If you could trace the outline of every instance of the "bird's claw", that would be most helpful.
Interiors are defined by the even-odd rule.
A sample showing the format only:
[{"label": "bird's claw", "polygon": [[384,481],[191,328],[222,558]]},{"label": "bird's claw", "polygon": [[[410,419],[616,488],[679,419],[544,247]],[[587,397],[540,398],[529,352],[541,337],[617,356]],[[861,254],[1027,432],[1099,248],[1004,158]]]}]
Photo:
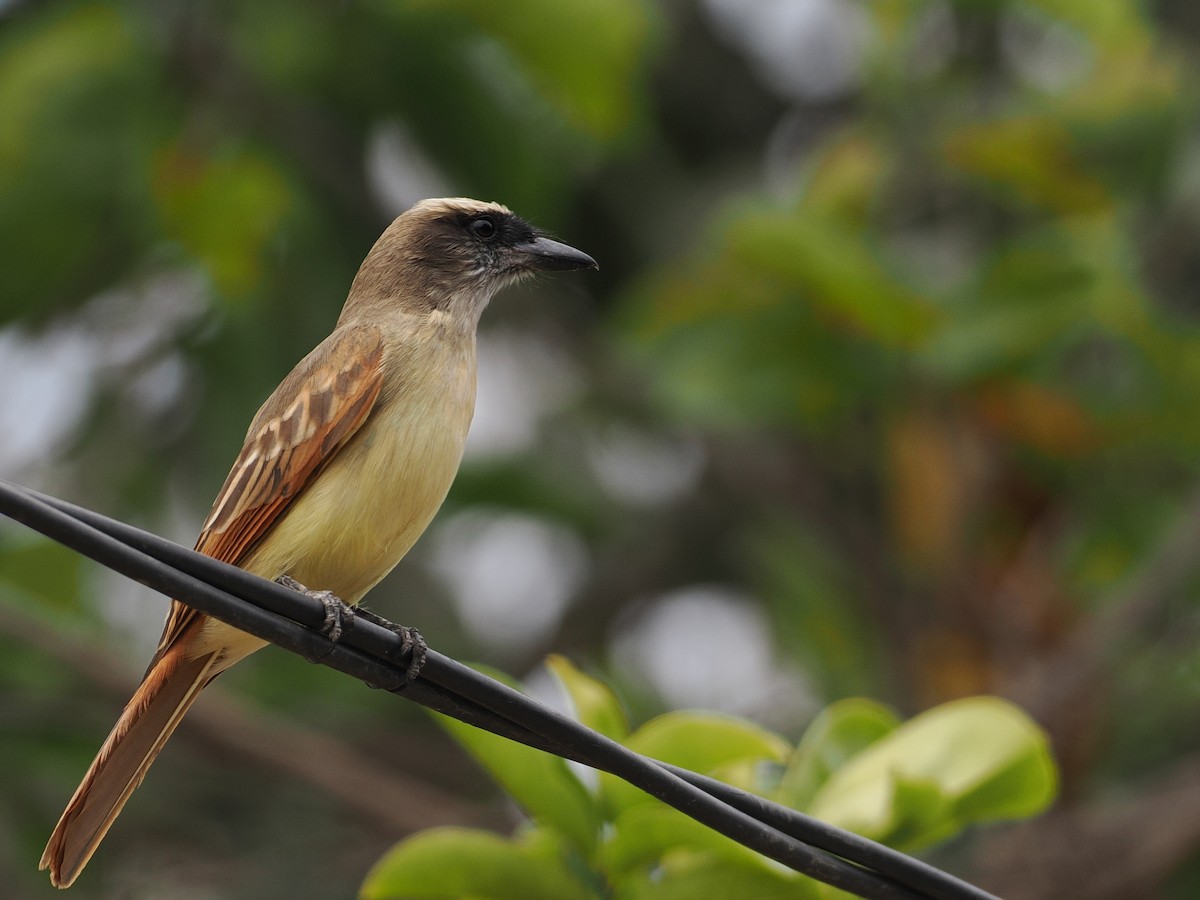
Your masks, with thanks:
[{"label": "bird's claw", "polygon": [[400,658],[390,660],[405,667],[404,685],[410,684],[417,678],[424,663],[428,648],[424,639],[417,628],[394,623],[362,608],[355,610],[356,616],[371,622],[401,637]]},{"label": "bird's claw", "polygon": [[319,630],[330,640],[330,648],[339,641],[349,622],[356,614],[354,609],[330,591],[309,589],[288,575],[281,575],[276,582],[322,603],[325,610],[325,618]]},{"label": "bird's claw", "polygon": [[309,589],[288,575],[283,575],[276,579],[277,583],[317,600],[324,606],[326,615],[320,630],[331,641],[325,653],[312,660],[319,662],[339,640],[354,618],[361,618],[394,633],[402,639],[399,654],[388,660],[405,668],[404,685],[411,684],[418,676],[426,658],[428,647],[417,628],[396,624],[364,609],[350,606],[330,591]]}]

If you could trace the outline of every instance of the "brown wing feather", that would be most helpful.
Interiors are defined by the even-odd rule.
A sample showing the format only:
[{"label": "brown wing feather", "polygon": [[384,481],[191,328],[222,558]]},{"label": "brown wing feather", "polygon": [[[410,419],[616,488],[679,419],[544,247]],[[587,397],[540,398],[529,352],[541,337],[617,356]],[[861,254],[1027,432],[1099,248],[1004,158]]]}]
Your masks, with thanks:
[{"label": "brown wing feather", "polygon": [[[263,539],[280,516],[369,416],[382,388],[383,336],[374,325],[337,329],[288,375],[255,416],[242,449],[212,507],[194,549],[235,566]],[[176,640],[200,615],[189,607],[173,601],[151,669]]]}]

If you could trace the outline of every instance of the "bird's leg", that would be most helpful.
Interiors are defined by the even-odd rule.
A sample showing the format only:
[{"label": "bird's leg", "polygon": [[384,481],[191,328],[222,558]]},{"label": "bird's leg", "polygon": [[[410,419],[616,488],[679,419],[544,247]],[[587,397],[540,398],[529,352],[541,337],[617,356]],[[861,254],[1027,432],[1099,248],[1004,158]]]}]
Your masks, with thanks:
[{"label": "bird's leg", "polygon": [[324,590],[311,590],[286,574],[278,577],[275,581],[281,585],[301,593],[322,603],[325,609],[325,619],[320,629],[321,633],[328,637],[331,643],[336,643],[341,637],[347,621],[355,616],[355,610],[330,591]]}]

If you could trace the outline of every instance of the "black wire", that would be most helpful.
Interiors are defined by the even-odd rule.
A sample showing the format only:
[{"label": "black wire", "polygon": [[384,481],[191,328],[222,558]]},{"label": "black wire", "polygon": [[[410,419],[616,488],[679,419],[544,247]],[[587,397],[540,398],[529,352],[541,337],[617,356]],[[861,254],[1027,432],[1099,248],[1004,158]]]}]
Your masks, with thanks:
[{"label": "black wire", "polygon": [[[443,713],[490,730],[497,730],[486,707],[419,681],[409,684],[403,671],[362,653],[348,641],[335,643],[297,621],[324,622],[324,606],[305,595],[264,581],[272,603],[283,609],[294,606],[294,613],[278,613],[249,605],[178,568],[169,565],[31,495],[0,484],[6,508],[15,499],[17,509],[4,509],[8,515],[121,573],[248,632],[378,686],[400,693]],[[718,831],[798,871],[864,897],[885,900],[919,900],[921,896],[864,869],[823,854],[721,803],[647,760],[616,745],[616,774]],[[541,705],[430,650],[425,662],[459,675],[459,681],[501,689],[498,705],[510,714],[522,707]],[[510,734],[505,727],[501,733],[535,745],[536,735]],[[380,626],[354,619],[349,634],[365,625],[364,632]],[[606,740],[574,723],[584,735]],[[189,559],[191,566],[205,565],[204,560]],[[593,764],[588,753],[581,753],[582,761]],[[145,545],[153,543],[147,534],[139,540]],[[179,546],[170,555],[189,553]],[[608,770],[615,766],[596,763],[597,767]]]},{"label": "black wire", "polygon": [[[920,861],[715,780],[645,758],[436,651],[428,651],[419,677],[409,684],[404,671],[411,661],[398,634],[360,616],[348,620],[341,640],[334,644],[317,631],[325,621],[325,607],[311,598],[148,533],[49,496],[0,481],[0,512],[138,581],[257,636],[377,686],[401,694],[432,709],[509,738],[615,774],[726,835],[798,871],[864,897],[896,900],[926,897],[938,900],[985,900],[993,896]],[[865,869],[804,845],[809,843],[869,867]]]},{"label": "black wire", "polygon": [[[658,763],[713,796],[799,840],[860,863],[939,900],[962,898],[982,900],[990,895],[915,858],[714,779],[667,764]],[[50,496],[21,487],[24,492],[172,566],[289,618],[298,618],[295,592],[146,532]],[[343,641],[376,656],[406,667],[408,662],[395,633],[356,618]],[[589,762],[573,747],[549,741],[543,733],[534,741],[519,726],[504,735],[578,762]],[[487,683],[492,680],[435,653],[422,673],[427,681],[437,681],[440,669],[448,664],[459,667],[459,680],[475,678]],[[471,723],[496,731],[494,712],[475,709],[480,719]],[[312,614],[306,624],[317,627],[325,614],[314,605],[305,607]],[[453,702],[450,695],[443,695],[440,702],[451,706]]]}]

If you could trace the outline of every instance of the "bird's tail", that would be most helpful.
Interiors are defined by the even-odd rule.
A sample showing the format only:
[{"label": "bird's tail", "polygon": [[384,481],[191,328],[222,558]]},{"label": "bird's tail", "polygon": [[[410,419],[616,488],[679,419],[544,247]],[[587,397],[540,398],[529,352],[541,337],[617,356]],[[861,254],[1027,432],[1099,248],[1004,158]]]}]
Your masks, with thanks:
[{"label": "bird's tail", "polygon": [[60,888],[69,887],[76,879],[183,716],[205,685],[215,676],[214,663],[220,654],[215,652],[189,660],[184,653],[186,642],[180,642],[155,663],[125,708],[64,811],[42,855],[39,869],[49,869],[52,884]]}]

